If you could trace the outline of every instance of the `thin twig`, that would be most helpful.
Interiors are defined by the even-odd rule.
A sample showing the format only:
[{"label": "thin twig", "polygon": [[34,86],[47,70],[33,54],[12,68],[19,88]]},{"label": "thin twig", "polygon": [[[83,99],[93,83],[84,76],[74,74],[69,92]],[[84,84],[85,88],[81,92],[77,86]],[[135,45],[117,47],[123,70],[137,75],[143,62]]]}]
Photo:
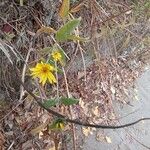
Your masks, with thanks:
[{"label": "thin twig", "polygon": [[[22,73],[22,75],[21,79],[24,84],[25,79],[25,75],[27,66],[27,63],[29,59],[30,53],[32,50],[32,49],[30,46],[25,60],[25,61]],[[24,89],[21,84],[20,91],[20,95],[19,102],[21,100],[24,95]]]},{"label": "thin twig", "polygon": [[[79,39],[77,42],[77,47],[79,48],[82,59],[84,71],[84,75],[85,83],[86,83],[87,79],[86,78],[86,73],[87,75],[86,70],[86,66],[84,57],[83,52],[83,50],[80,44],[80,43]],[[75,35],[78,36],[79,36],[79,29],[80,28],[76,27]],[[74,17],[70,12],[70,16],[74,19]],[[85,84],[85,85],[86,85],[86,84]]]},{"label": "thin twig", "polygon": [[[106,129],[118,129],[127,127],[132,126],[142,121],[150,120],[150,117],[144,118],[139,119],[133,122],[121,125],[116,126],[110,125],[102,125],[94,124],[90,124],[86,122],[78,121],[79,120],[69,119],[68,117],[61,114],[55,111],[44,106],[40,101],[41,99],[33,94],[25,85],[20,79],[20,77],[19,77],[17,68],[14,65],[16,74],[18,77],[18,82],[20,82],[20,83],[29,94],[33,97],[40,107],[41,107],[46,110],[51,114],[57,117],[64,119],[66,122],[75,124],[84,126],[89,127],[99,128]],[[0,122],[2,120],[1,118]]]},{"label": "thin twig", "polygon": [[[66,73],[64,67],[62,67],[63,72],[66,86],[66,89],[68,97],[69,99],[71,96],[69,90],[67,79]],[[75,128],[74,124],[70,125],[72,126],[73,140],[73,144],[74,150],[76,150],[76,139]],[[71,115],[71,119],[73,119],[72,115],[73,116],[72,108],[70,105],[69,110]]]},{"label": "thin twig", "polygon": [[13,141],[7,150],[11,150],[11,149],[15,142]]}]

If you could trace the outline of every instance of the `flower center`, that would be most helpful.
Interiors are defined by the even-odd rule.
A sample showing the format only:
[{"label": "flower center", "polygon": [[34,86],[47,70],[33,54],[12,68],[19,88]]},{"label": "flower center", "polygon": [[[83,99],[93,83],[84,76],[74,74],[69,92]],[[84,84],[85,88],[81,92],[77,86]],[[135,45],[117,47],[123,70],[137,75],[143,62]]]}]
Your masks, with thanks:
[{"label": "flower center", "polygon": [[42,70],[43,73],[47,73],[48,72],[48,68],[47,67],[43,67]]}]

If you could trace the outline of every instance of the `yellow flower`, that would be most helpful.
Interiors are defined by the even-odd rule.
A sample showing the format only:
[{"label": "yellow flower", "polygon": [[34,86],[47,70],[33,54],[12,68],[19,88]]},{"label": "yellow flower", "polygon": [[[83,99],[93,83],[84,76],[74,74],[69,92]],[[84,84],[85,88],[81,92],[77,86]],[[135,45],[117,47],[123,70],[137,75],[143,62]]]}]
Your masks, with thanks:
[{"label": "yellow flower", "polygon": [[35,67],[30,69],[32,73],[31,72],[31,77],[32,75],[34,79],[35,78],[37,77],[41,80],[39,82],[43,84],[41,85],[45,85],[46,81],[48,80],[51,84],[56,83],[56,79],[52,72],[53,71],[55,71],[55,68],[51,65],[46,63],[40,62],[42,63],[37,63],[37,65]]},{"label": "yellow flower", "polygon": [[59,50],[56,50],[52,52],[52,56],[55,62],[56,60],[56,62],[59,61],[61,62],[62,60],[62,56]]},{"label": "yellow flower", "polygon": [[64,128],[64,123],[63,122],[60,122],[56,123],[56,129],[58,129],[63,130]]}]

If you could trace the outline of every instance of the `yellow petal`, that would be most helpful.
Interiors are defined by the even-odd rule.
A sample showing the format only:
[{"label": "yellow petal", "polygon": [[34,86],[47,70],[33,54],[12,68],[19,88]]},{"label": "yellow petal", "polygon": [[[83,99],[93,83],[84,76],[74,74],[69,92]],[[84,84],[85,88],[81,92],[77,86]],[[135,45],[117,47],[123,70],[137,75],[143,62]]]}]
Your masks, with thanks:
[{"label": "yellow petal", "polygon": [[40,80],[39,82],[42,83],[43,87],[44,86],[47,80],[47,76],[44,74],[42,74],[39,76]]},{"label": "yellow petal", "polygon": [[50,71],[48,74],[48,79],[51,84],[54,82],[55,84],[57,82],[55,77]]},{"label": "yellow petal", "polygon": [[60,129],[64,129],[64,124],[62,123],[59,124],[60,128]]}]

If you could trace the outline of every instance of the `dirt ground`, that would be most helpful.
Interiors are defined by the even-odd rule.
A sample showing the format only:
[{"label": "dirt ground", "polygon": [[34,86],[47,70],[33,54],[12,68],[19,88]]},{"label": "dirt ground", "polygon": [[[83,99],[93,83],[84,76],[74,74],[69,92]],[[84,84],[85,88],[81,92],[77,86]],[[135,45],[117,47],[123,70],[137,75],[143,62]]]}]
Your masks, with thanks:
[{"label": "dirt ground", "polygon": [[[139,1],[135,0],[119,0],[115,1],[111,0],[82,0],[84,1],[77,0],[71,1],[70,11],[73,10],[67,21],[72,17],[77,18],[81,17],[80,25],[72,32],[75,34],[79,33],[79,36],[90,39],[85,42],[74,41],[57,42],[54,34],[44,33],[38,34],[39,29],[43,27],[51,27],[57,31],[65,22],[58,14],[62,5],[62,1],[46,0],[23,0],[23,6],[20,0],[0,0],[0,149],[16,150],[39,149],[45,150],[62,149],[66,150],[71,149],[77,150],[81,148],[94,150],[103,149],[135,149],[137,142],[140,150],[144,149],[145,145],[150,146],[149,140],[148,122],[142,123],[126,129],[116,130],[100,130],[96,133],[94,128],[81,128],[67,123],[64,130],[59,132],[57,131],[49,130],[49,126],[56,117],[50,114],[39,106],[31,95],[22,87],[18,81],[18,77],[12,64],[18,69],[20,78],[24,83],[25,87],[34,94],[39,97],[44,95],[47,99],[56,98],[58,87],[48,84],[43,88],[37,81],[32,79],[29,68],[34,66],[42,60],[48,62],[50,51],[46,51],[47,48],[51,47],[55,44],[62,48],[69,58],[64,68],[66,75],[66,80],[63,74],[58,74],[59,86],[59,97],[67,96],[68,92],[65,85],[68,85],[69,93],[72,97],[79,99],[79,103],[71,107],[63,106],[53,107],[52,109],[71,118],[85,122],[97,124],[114,125],[118,123],[118,119],[134,111],[139,110],[132,114],[119,120],[122,123],[127,123],[138,117],[148,116],[149,104],[147,100],[149,97],[149,71],[145,72],[145,66],[149,65],[150,61],[150,13],[149,9],[150,5],[150,0]],[[135,82],[137,82],[137,88],[140,99],[135,94]],[[95,136],[88,136],[93,132]],[[129,134],[135,132],[133,137]],[[98,143],[95,139],[96,135],[97,137]],[[144,110],[142,114],[140,110]]]}]

